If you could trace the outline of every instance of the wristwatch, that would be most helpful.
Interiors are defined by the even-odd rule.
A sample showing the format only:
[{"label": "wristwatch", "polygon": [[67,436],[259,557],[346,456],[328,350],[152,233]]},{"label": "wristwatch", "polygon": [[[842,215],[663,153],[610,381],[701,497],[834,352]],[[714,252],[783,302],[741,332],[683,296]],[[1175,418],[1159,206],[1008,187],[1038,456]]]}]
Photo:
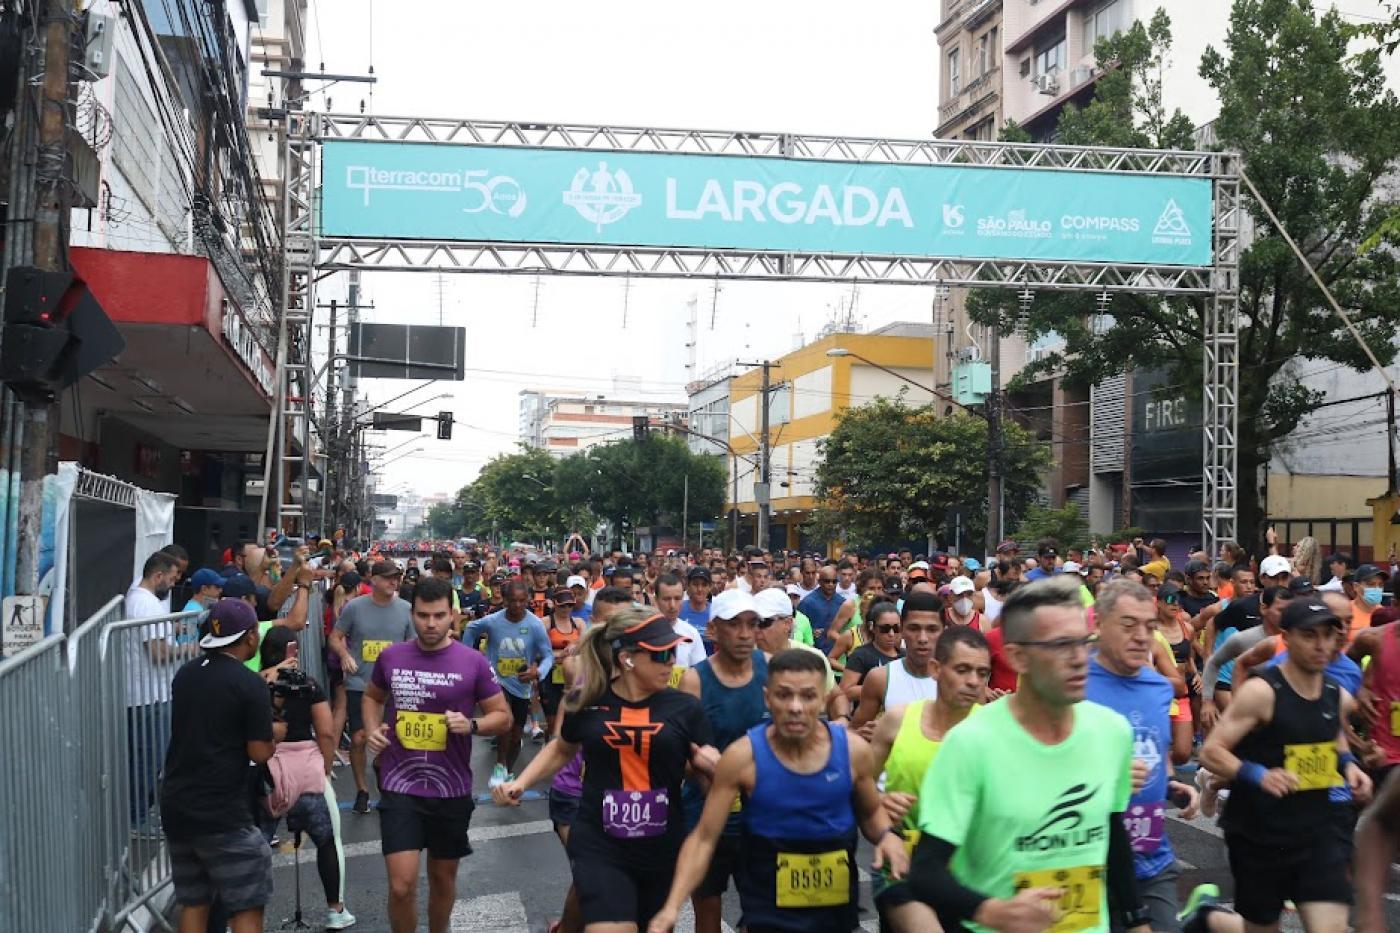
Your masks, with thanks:
[{"label": "wristwatch", "polygon": [[469,718],[470,727],[470,731],[469,735],[473,735],[477,734],[479,728],[477,719],[473,718]]}]

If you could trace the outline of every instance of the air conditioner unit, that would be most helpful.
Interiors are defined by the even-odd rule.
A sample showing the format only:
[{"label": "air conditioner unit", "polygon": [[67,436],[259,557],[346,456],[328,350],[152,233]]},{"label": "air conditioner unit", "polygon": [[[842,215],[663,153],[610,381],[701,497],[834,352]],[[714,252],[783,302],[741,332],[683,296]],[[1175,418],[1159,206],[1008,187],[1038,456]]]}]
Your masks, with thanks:
[{"label": "air conditioner unit", "polygon": [[1050,95],[1058,94],[1059,88],[1058,75],[1054,72],[1051,72],[1035,76],[1035,85],[1039,93]]}]

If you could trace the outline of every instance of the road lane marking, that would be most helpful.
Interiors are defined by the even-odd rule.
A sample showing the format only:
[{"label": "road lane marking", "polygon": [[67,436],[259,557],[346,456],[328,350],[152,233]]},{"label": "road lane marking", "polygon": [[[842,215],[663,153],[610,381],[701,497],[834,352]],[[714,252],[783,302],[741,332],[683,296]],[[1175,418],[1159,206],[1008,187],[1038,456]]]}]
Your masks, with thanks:
[{"label": "road lane marking", "polygon": [[454,933],[530,933],[526,908],[518,891],[507,892],[460,899],[455,902],[451,916],[449,929]]}]

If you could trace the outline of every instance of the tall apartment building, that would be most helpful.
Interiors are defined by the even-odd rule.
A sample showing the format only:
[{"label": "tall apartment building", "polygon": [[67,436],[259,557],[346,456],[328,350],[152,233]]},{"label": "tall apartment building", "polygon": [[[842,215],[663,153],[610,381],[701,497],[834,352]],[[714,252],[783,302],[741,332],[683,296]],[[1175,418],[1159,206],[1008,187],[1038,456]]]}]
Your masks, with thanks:
[{"label": "tall apartment building", "polygon": [[937,138],[984,140],[996,139],[1002,123],[1001,93],[1002,87],[1002,0],[942,0],[940,21],[935,30],[940,56],[940,85],[938,123],[934,134]]},{"label": "tall apartment building", "polygon": [[545,450],[560,458],[598,445],[631,438],[634,417],[647,417],[652,424],[663,422],[684,425],[688,419],[688,404],[614,399],[604,395],[588,396],[553,394],[538,390],[521,390],[520,395],[520,441],[527,446]]}]

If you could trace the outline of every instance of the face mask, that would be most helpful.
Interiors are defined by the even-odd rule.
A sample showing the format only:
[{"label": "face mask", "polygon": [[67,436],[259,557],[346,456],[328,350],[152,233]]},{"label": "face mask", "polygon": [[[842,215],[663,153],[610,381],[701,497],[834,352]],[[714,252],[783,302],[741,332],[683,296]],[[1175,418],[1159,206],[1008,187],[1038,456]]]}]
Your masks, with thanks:
[{"label": "face mask", "polygon": [[1381,604],[1383,596],[1383,589],[1380,587],[1365,587],[1363,591],[1363,598],[1364,602],[1371,606],[1376,606]]},{"label": "face mask", "polygon": [[973,600],[969,598],[961,598],[953,601],[953,607],[956,613],[960,615],[967,615],[973,610]]}]

